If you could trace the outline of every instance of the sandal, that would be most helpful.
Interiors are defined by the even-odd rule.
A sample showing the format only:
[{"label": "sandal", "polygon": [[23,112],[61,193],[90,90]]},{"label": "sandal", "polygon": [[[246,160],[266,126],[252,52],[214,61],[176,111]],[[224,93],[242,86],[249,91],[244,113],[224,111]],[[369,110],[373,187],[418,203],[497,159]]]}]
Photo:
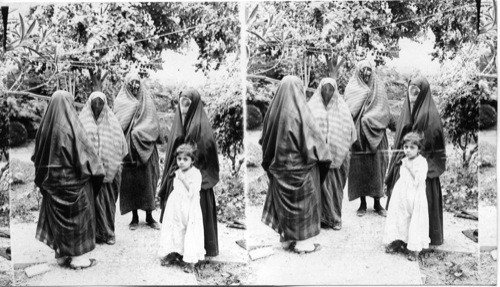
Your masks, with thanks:
[{"label": "sandal", "polygon": [[357,213],[357,216],[361,217],[365,215],[366,213],[366,209],[362,210],[364,209],[358,209],[356,215]]},{"label": "sandal", "polygon": [[69,267],[74,270],[79,270],[89,268],[97,265],[97,260],[95,259],[89,259],[90,263],[88,266],[76,266],[69,264]]},{"label": "sandal", "polygon": [[289,251],[293,251],[294,247],[295,249],[296,242],[294,241],[290,241],[292,242],[289,242],[287,246],[286,246],[285,242],[282,242],[282,245],[283,249]]},{"label": "sandal", "polygon": [[129,229],[132,230],[136,230],[138,227],[138,223],[130,223],[129,225]]},{"label": "sandal", "polygon": [[155,221],[151,222],[148,222],[147,225],[152,228],[156,230],[160,230],[161,227],[159,223]]},{"label": "sandal", "polygon": [[70,267],[70,262],[71,264],[72,258],[69,256],[65,257],[63,257],[57,258],[57,264],[61,267]]},{"label": "sandal", "polygon": [[314,244],[314,249],[309,251],[303,250],[305,251],[297,250],[294,245],[293,252],[294,252],[298,254],[307,254],[315,252],[320,250],[321,249],[321,245],[317,243]]}]

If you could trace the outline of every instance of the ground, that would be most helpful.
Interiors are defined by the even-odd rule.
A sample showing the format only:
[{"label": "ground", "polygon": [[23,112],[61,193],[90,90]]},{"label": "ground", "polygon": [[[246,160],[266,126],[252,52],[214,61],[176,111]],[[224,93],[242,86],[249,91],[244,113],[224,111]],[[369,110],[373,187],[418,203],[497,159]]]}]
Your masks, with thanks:
[{"label": "ground", "polygon": [[[12,172],[19,175],[19,182],[12,186],[12,214],[11,229],[13,256],[12,260],[15,270],[15,285],[22,285],[114,285],[158,285],[235,284],[245,281],[248,271],[244,266],[247,259],[247,252],[239,246],[235,242],[244,238],[244,230],[229,228],[223,223],[219,223],[218,230],[220,254],[201,266],[199,271],[195,274],[187,274],[179,267],[166,268],[160,265],[160,259],[156,254],[160,232],[141,224],[139,230],[131,231],[127,227],[131,219],[131,214],[121,215],[117,210],[116,219],[116,232],[117,242],[114,246],[102,245],[97,245],[95,250],[89,253],[89,257],[97,259],[98,265],[93,268],[76,271],[57,266],[52,249],[35,239],[36,224],[38,217],[38,206],[41,199],[33,184],[34,168],[30,161],[33,145],[30,144],[11,150],[11,162]],[[47,264],[49,268],[48,272],[30,278],[26,276],[25,269],[37,264]],[[154,218],[159,218],[159,209],[152,214]],[[140,220],[144,220],[144,212],[139,212]]]},{"label": "ground", "polygon": [[[313,284],[328,285],[332,284],[381,285],[391,285],[426,284],[433,285],[456,284],[479,284],[483,282],[478,275],[479,245],[462,234],[463,230],[478,229],[478,221],[455,217],[452,213],[444,212],[445,242],[426,257],[419,258],[419,262],[410,262],[401,254],[392,255],[386,254],[382,239],[382,235],[385,219],[372,212],[360,218],[354,215],[360,201],[349,202],[344,189],[343,214],[343,227],[341,231],[322,230],[316,241],[321,244],[322,249],[314,254],[298,255],[282,249],[279,243],[279,237],[273,230],[261,223],[262,208],[267,188],[267,177],[260,167],[260,149],[257,143],[261,131],[251,131],[246,134],[247,157],[250,164],[247,170],[249,183],[247,222],[249,230],[247,237],[252,246],[270,246],[273,255],[250,262],[250,268],[254,273],[249,279],[249,284],[287,284],[292,285]],[[449,277],[445,273],[460,268],[461,273],[455,272]],[[386,199],[382,199],[383,205]]]}]

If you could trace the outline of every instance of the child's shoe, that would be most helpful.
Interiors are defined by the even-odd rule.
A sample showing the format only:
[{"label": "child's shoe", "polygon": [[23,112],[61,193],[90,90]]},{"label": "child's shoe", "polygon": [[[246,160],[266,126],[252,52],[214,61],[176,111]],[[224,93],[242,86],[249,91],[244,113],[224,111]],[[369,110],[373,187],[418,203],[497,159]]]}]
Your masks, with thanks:
[{"label": "child's shoe", "polygon": [[177,259],[177,253],[171,253],[169,254],[163,258],[162,257],[161,264],[163,266],[170,266],[174,264],[174,263]]},{"label": "child's shoe", "polygon": [[408,258],[407,256],[408,260],[412,261],[416,261],[418,257],[418,252],[410,251],[409,250]]},{"label": "child's shoe", "polygon": [[193,263],[187,263],[184,267],[184,272],[187,273],[194,273],[195,271],[195,267]]}]

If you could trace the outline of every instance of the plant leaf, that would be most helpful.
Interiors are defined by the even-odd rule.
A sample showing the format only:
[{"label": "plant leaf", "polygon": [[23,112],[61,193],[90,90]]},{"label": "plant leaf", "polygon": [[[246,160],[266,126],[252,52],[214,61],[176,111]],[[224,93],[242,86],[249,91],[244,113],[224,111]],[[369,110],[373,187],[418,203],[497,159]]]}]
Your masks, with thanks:
[{"label": "plant leaf", "polygon": [[23,18],[21,14],[19,13],[20,20],[21,32],[21,41],[24,40],[25,34],[25,26]]},{"label": "plant leaf", "polygon": [[28,29],[28,31],[26,33],[26,37],[28,37],[28,36],[32,31],[34,28],[36,24],[36,21],[33,21],[33,22]]}]

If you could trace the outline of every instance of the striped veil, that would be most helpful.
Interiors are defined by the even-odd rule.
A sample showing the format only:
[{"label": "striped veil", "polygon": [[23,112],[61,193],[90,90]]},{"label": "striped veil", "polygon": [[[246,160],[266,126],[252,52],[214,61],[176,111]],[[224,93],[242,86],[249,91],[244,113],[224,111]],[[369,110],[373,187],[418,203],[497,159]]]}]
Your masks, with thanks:
[{"label": "striped veil", "polygon": [[[81,112],[79,118],[83,125],[87,133],[89,139],[92,143],[103,164],[106,174],[103,182],[110,182],[113,180],[121,165],[123,158],[127,155],[128,151],[125,137],[121,128],[120,124],[114,114],[108,106],[106,96],[101,92],[95,92],[90,95],[85,106]],[[94,119],[93,113],[91,107],[91,101],[96,98],[101,98],[105,104],[97,120]]]}]

